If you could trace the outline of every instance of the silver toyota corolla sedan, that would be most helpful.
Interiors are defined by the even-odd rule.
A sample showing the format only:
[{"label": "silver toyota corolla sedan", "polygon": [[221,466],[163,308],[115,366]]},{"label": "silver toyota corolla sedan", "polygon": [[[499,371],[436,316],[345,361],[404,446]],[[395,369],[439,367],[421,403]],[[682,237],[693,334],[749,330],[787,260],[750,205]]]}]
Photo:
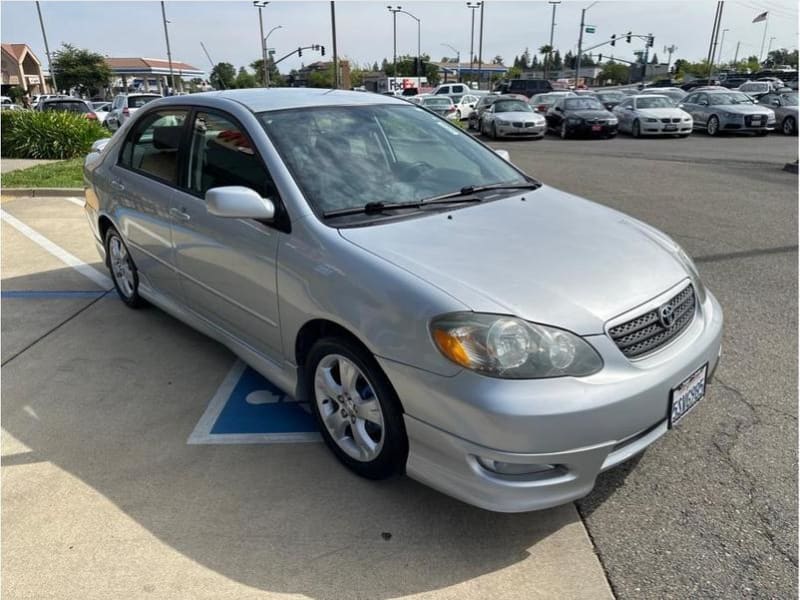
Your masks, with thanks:
[{"label": "silver toyota corolla sedan", "polygon": [[[227,91],[160,99],[145,106],[106,143],[98,143],[84,165],[88,222],[122,299],[130,308],[149,302],[221,342],[290,395],[309,399],[326,443],[342,463],[360,475],[377,480],[400,472],[474,505],[497,511],[526,511],[558,505],[588,494],[598,474],[637,454],[683,420],[703,397],[719,358],[723,318],[720,306],[703,284],[692,261],[672,239],[640,221],[590,201],[545,186],[454,125],[424,109],[392,97],[332,90],[275,89]],[[692,457],[675,455],[678,464]]]}]

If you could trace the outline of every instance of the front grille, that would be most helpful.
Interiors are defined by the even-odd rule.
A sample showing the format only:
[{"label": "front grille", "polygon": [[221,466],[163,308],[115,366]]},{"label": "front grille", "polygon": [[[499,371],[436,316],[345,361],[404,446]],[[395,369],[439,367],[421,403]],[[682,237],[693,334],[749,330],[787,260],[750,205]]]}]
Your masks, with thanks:
[{"label": "front grille", "polygon": [[595,119],[590,119],[586,121],[589,124],[595,125],[596,124],[605,124],[606,121],[601,119]]},{"label": "front grille", "polygon": [[755,119],[757,125],[766,125],[767,120],[767,116],[755,115],[747,115],[745,118],[745,126],[752,126]]},{"label": "front grille", "polygon": [[681,122],[681,118],[673,118],[672,121],[674,123],[679,123]]},{"label": "front grille", "polygon": [[[674,338],[689,325],[694,317],[696,300],[692,284],[690,284],[680,292],[664,304],[638,317],[610,329],[608,333],[625,356],[631,358],[637,357],[656,350]],[[671,308],[674,320],[668,328],[664,325],[660,316],[660,310],[666,307]]]}]

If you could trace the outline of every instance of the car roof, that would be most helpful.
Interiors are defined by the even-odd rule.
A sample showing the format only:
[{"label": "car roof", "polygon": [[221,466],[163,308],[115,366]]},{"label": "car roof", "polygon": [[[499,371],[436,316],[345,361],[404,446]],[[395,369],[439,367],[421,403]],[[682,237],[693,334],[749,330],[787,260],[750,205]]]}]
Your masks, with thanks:
[{"label": "car roof", "polygon": [[407,105],[405,101],[398,97],[344,90],[317,88],[252,88],[198,93],[187,96],[168,97],[158,103],[162,106],[172,104],[186,105],[194,102],[205,105],[213,104],[216,99],[235,101],[256,113],[266,111],[306,107],[392,104]]},{"label": "car roof", "polygon": [[645,94],[641,94],[634,97],[635,99],[650,98],[665,98],[669,99],[667,96],[663,94],[658,94],[649,93]]}]

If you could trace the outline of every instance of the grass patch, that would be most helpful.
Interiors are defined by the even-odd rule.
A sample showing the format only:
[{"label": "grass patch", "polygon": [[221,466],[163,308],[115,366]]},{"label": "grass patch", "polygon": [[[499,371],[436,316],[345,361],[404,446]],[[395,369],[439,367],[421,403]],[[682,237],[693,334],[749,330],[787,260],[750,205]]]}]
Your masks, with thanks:
[{"label": "grass patch", "polygon": [[83,177],[82,173],[83,157],[36,166],[0,175],[0,187],[5,188],[83,188]]}]

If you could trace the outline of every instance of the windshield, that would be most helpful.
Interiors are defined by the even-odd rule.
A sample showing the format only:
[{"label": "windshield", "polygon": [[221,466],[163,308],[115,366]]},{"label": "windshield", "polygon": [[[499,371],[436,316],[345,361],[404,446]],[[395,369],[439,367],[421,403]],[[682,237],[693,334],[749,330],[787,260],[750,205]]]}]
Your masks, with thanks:
[{"label": "windshield", "polygon": [[666,97],[641,97],[636,100],[637,108],[641,109],[662,108],[671,108],[674,106],[671,100]]},{"label": "windshield", "polygon": [[532,108],[527,103],[517,100],[501,100],[494,104],[494,113],[517,112],[532,112]]},{"label": "windshield", "polygon": [[585,97],[568,98],[564,102],[565,104],[565,108],[572,110],[605,110],[604,108],[596,98],[583,96]]},{"label": "windshield", "polygon": [[80,113],[87,113],[91,112],[90,108],[82,101],[54,101],[48,102],[44,105],[44,111],[64,111]]},{"label": "windshield", "polygon": [[140,108],[149,102],[160,97],[158,96],[136,96],[128,98],[128,108]]},{"label": "windshield", "polygon": [[617,92],[608,92],[604,93],[598,93],[597,96],[602,102],[621,102],[625,98],[624,94]]},{"label": "windshield", "polygon": [[719,93],[709,94],[709,105],[725,105],[748,104],[752,104],[753,102],[749,96],[740,92],[731,92],[727,93]]},{"label": "windshield", "polygon": [[293,109],[260,113],[259,119],[310,204],[319,212],[360,207],[372,202],[412,202],[458,191],[467,186],[480,186],[499,183],[523,184],[529,181],[502,158],[476,141],[469,135],[438,117],[412,105],[368,105],[364,106],[331,106]]},{"label": "windshield", "polygon": [[783,100],[783,104],[787,106],[798,106],[798,93],[792,94],[782,94],[781,97]]}]

